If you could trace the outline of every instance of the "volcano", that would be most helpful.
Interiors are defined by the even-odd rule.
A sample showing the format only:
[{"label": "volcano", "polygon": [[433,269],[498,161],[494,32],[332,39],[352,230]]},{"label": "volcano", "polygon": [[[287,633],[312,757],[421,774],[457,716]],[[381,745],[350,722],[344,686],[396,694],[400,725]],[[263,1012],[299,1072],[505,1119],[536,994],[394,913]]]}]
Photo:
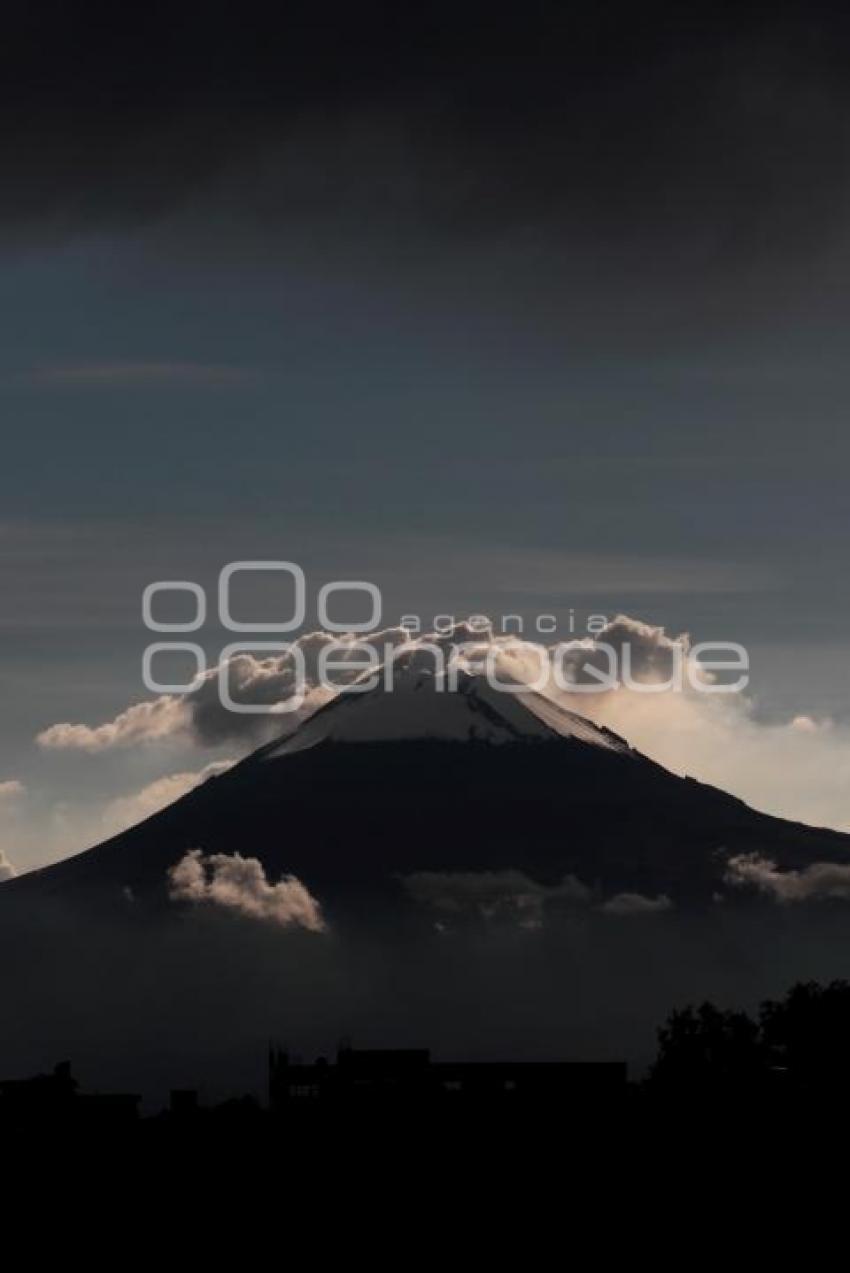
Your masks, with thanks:
[{"label": "volcano", "polygon": [[570,876],[603,898],[624,893],[665,898],[680,906],[705,906],[723,890],[729,859],[745,853],[767,857],[783,869],[801,869],[817,861],[850,861],[850,837],[768,816],[715,788],[673,774],[630,747],[624,739],[525,687],[500,692],[480,676],[462,674],[454,691],[421,672],[400,677],[395,686],[341,694],[284,738],[270,743],[137,826],[81,854],[7,884],[3,895],[56,896],[84,904],[119,906],[129,896],[153,909],[168,905],[168,871],[190,851],[258,858],[270,878],[294,874],[333,915],[360,908],[368,901],[404,905],[406,879],[423,874],[515,872],[549,889]]}]

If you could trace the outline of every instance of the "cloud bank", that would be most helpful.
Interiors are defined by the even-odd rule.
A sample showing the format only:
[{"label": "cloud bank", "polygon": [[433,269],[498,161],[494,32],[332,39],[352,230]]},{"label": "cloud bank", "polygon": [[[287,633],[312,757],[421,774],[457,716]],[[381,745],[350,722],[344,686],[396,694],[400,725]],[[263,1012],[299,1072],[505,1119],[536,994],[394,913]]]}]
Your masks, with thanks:
[{"label": "cloud bank", "polygon": [[605,914],[616,916],[656,914],[673,908],[670,899],[665,896],[651,898],[635,893],[622,893],[603,902],[594,891],[574,876],[568,874],[556,885],[544,885],[517,869],[491,872],[416,872],[402,878],[404,890],[414,901],[432,909],[446,918],[477,918],[506,921],[530,929],[543,927],[546,909],[556,906],[593,909]]},{"label": "cloud bank", "polygon": [[[850,730],[802,714],[783,724],[758,722],[747,694],[702,694],[689,687],[669,688],[679,662],[687,664],[693,650],[687,634],[669,635],[663,627],[620,614],[595,636],[563,643],[559,663],[568,688],[561,688],[546,667],[554,648],[495,634],[487,623],[458,624],[449,632],[415,636],[399,626],[366,635],[373,645],[386,648],[398,669],[434,666],[434,648],[464,647],[452,664],[473,671],[492,653],[499,678],[533,684],[546,680],[541,691],[561,705],[623,736],[629,743],[674,772],[717,785],[762,810],[812,824],[850,830]],[[98,752],[172,740],[204,747],[230,745],[243,751],[290,732],[334,695],[317,683],[320,652],[336,644],[334,683],[344,687],[363,675],[357,637],[311,631],[294,642],[304,661],[307,693],[297,711],[287,711],[298,673],[291,654],[259,659],[248,653],[237,655],[225,669],[234,700],[265,708],[261,715],[231,713],[221,704],[217,667],[209,671],[196,691],[181,699],[166,695],[130,706],[111,721],[96,725],[61,723],[45,729],[36,739],[42,748]],[[622,684],[594,693],[610,671],[610,657],[605,648],[613,650],[621,670],[627,658],[630,676],[640,691]]]},{"label": "cloud bank", "polygon": [[283,927],[299,927],[315,932],[325,931],[326,927],[319,903],[296,877],[287,874],[276,883],[269,883],[260,860],[239,855],[216,854],[205,856],[200,849],[189,850],[169,871],[169,895],[175,902],[206,903],[237,912],[242,915]]},{"label": "cloud bank", "polygon": [[448,916],[462,916],[477,915],[485,919],[513,919],[522,927],[540,927],[546,903],[559,900],[581,904],[587,903],[591,892],[573,876],[566,876],[559,885],[547,886],[532,879],[518,869],[495,872],[417,872],[403,878],[404,889],[412,899]]},{"label": "cloud bank", "polygon": [[[342,689],[363,677],[362,640],[367,640],[385,661],[391,658],[398,671],[421,668],[430,672],[435,666],[435,650],[445,651],[450,666],[475,672],[492,650],[500,678],[534,682],[552,649],[510,636],[496,636],[488,619],[478,621],[457,623],[448,631],[413,635],[404,627],[393,627],[360,636],[313,631],[292,642],[298,652],[258,658],[246,651],[207,671],[196,690],[180,698],[168,694],[130,706],[110,721],[94,726],[64,722],[52,725],[37,734],[37,744],[44,749],[96,752],[177,738],[189,738],[206,747],[236,739],[248,746],[291,730],[331,698],[334,691],[318,683],[320,655],[333,648],[332,683]],[[640,683],[663,683],[671,676],[676,652],[687,654],[687,637],[669,637],[664,630],[620,614],[594,639],[568,641],[560,661],[566,678],[596,691],[600,677],[610,672],[610,660],[601,647],[607,644],[621,659],[625,650],[631,676]],[[220,680],[223,676],[234,702],[265,710],[247,715],[231,711],[222,703]],[[304,668],[304,703],[295,710],[289,710],[299,675],[298,658]],[[577,710],[586,710],[599,693],[579,693]],[[550,684],[546,692],[558,697],[557,686]]]}]

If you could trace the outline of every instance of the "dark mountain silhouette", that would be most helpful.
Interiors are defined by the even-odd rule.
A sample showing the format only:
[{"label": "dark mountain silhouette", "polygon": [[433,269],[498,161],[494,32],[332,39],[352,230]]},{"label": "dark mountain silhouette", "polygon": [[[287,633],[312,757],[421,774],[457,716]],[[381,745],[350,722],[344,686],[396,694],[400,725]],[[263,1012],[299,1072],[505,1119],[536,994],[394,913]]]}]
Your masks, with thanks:
[{"label": "dark mountain silhouette", "polygon": [[394,689],[344,695],[323,708],[285,739],[266,746],[139,825],[75,857],[5,885],[3,895],[22,899],[55,896],[81,903],[121,906],[131,890],[134,900],[157,910],[168,901],[168,871],[189,849],[259,858],[271,879],[288,872],[297,876],[333,917],[379,900],[400,908],[407,902],[403,878],[416,873],[518,872],[548,887],[572,875],[603,898],[624,892],[668,897],[678,906],[706,906],[719,891],[743,896],[723,883],[729,857],[752,852],[767,857],[783,869],[801,869],[816,861],[850,861],[850,837],[761,814],[721,790],[672,774],[628,746],[624,740],[530,691],[517,695],[494,691],[481,677],[464,677],[456,692],[438,692],[432,679],[418,674]]}]

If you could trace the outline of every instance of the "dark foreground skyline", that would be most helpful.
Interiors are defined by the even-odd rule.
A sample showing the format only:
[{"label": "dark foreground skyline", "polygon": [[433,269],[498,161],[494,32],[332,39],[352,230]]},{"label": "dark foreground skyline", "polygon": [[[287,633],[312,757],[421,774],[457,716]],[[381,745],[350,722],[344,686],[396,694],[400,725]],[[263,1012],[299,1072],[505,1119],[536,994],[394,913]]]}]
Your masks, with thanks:
[{"label": "dark foreground skyline", "polygon": [[796,983],[781,999],[764,1001],[756,1014],[720,1008],[709,1002],[673,1010],[658,1031],[657,1055],[647,1073],[629,1081],[627,1064],[619,1061],[453,1061],[433,1058],[428,1048],[356,1048],[341,1042],[333,1060],[323,1055],[308,1062],[275,1044],[269,1044],[266,1091],[262,1100],[256,1094],[232,1095],[217,1103],[205,1102],[197,1088],[172,1088],[166,1109],[143,1108],[140,1094],[83,1091],[68,1061],[57,1063],[50,1073],[0,1081],[0,1127],[6,1130],[127,1131],[141,1116],[165,1130],[184,1135],[260,1129],[267,1116],[284,1135],[345,1132],[349,1118],[363,1117],[378,1129],[399,1118],[437,1117],[442,1129],[472,1127],[477,1117],[504,1119],[506,1128],[514,1127],[513,1119],[545,1118],[583,1126],[587,1123],[712,1113],[726,1105],[726,1114],[783,1116],[814,1112],[845,1091],[850,1060],[850,987],[846,981]]}]

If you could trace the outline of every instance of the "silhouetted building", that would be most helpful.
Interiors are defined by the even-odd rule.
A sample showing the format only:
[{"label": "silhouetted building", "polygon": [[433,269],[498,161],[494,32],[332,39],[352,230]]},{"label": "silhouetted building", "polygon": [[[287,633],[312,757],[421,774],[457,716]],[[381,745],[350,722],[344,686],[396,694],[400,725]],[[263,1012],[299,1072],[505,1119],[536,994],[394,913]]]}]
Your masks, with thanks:
[{"label": "silhouetted building", "polygon": [[427,1049],[363,1050],[341,1047],[334,1065],[322,1057],[310,1065],[291,1061],[287,1052],[272,1047],[269,1056],[269,1105],[274,1114],[316,1103],[350,1107],[365,1102],[438,1103],[442,1106],[489,1101],[510,1104],[537,1102],[552,1104],[623,1095],[627,1084],[627,1066],[620,1062],[433,1062]]},{"label": "silhouetted building", "polygon": [[65,1061],[56,1065],[52,1073],[37,1075],[22,1079],[0,1080],[0,1124],[60,1123],[71,1121],[88,1124],[110,1124],[132,1121],[138,1117],[139,1095],[119,1093],[80,1093],[69,1062]]},{"label": "silhouetted building", "polygon": [[57,1064],[51,1073],[37,1075],[22,1079],[0,1080],[0,1114],[5,1118],[24,1118],[34,1116],[61,1117],[69,1112],[76,1097],[77,1083],[72,1075],[69,1061],[64,1061]]},{"label": "silhouetted building", "polygon": [[190,1118],[196,1116],[200,1111],[197,1089],[172,1089],[170,1093],[169,1106],[169,1113],[175,1118]]}]

